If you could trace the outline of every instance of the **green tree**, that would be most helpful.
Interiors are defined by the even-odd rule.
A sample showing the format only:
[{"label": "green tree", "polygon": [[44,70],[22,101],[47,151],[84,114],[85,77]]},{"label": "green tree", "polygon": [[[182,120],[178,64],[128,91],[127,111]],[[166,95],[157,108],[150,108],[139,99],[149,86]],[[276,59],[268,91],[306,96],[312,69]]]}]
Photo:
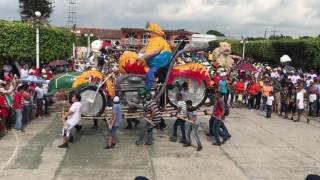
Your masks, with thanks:
[{"label": "green tree", "polygon": [[209,32],[208,30],[206,34],[213,35],[220,37],[224,37],[226,36],[222,33],[216,30],[209,30]]},{"label": "green tree", "polygon": [[264,40],[266,38],[262,37],[248,37],[247,40],[251,41],[260,40]]},{"label": "green tree", "polygon": [[272,35],[268,38],[271,40],[289,39],[294,39],[290,36],[286,36],[282,34],[280,35],[274,35],[276,36]]},{"label": "green tree", "polygon": [[53,11],[53,2],[50,0],[19,0],[19,4],[21,20],[24,21],[28,21],[32,20],[35,16],[35,14],[33,14],[37,11],[40,11],[42,15],[42,18],[46,19],[46,20],[51,17],[50,16]]},{"label": "green tree", "polygon": [[[31,25],[27,23],[15,22],[10,22],[0,21],[0,60],[25,61],[31,61],[35,63],[36,44],[35,39],[35,29]],[[62,59],[67,59],[71,57],[72,53],[72,44],[75,40],[74,34],[70,32],[70,30],[61,28],[41,27],[40,30],[40,60],[46,63],[53,60]]]},{"label": "green tree", "polygon": [[[81,36],[77,36],[76,41],[76,45],[79,46],[84,46],[86,47],[88,43],[88,37],[87,37],[83,34],[79,35]],[[98,39],[96,36],[92,36],[94,37],[90,37],[90,40],[91,42]]]}]

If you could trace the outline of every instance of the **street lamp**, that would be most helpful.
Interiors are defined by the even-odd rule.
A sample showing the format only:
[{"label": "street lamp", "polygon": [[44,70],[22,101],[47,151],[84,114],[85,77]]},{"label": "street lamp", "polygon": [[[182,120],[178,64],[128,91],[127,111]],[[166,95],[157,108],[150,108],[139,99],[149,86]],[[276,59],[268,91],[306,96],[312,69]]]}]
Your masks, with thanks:
[{"label": "street lamp", "polygon": [[245,55],[246,45],[249,41],[246,39],[248,38],[242,37],[242,40],[239,42],[244,45],[243,46],[242,58],[244,61]]},{"label": "street lamp", "polygon": [[90,38],[93,37],[93,34],[89,34],[85,33],[84,35],[86,35],[84,36],[88,38],[88,52],[87,50],[88,53],[87,55],[89,58],[91,49],[90,42]]},{"label": "street lamp", "polygon": [[41,12],[40,11],[36,11],[35,13],[37,25],[36,28],[36,68],[40,68],[39,52],[39,23],[40,23],[39,21],[41,16]]}]

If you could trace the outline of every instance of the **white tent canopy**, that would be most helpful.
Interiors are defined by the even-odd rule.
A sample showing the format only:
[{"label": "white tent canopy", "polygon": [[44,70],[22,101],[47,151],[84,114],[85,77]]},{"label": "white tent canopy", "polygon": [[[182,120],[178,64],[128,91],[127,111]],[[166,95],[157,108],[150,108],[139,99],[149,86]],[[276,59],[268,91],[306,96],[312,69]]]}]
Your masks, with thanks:
[{"label": "white tent canopy", "polygon": [[282,63],[291,62],[292,61],[290,57],[287,55],[283,55],[280,59],[281,64]]}]

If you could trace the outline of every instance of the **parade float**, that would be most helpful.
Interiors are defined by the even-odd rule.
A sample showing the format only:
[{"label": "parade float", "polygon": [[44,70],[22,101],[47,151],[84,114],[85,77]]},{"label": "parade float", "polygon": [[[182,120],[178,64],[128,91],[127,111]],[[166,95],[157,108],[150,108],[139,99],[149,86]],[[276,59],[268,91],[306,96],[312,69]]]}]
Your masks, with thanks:
[{"label": "parade float", "polygon": [[[107,104],[108,97],[112,97],[116,94],[121,98],[121,102],[132,108],[142,109],[144,101],[139,95],[139,89],[144,88],[145,84],[145,76],[148,71],[148,66],[143,62],[137,60],[137,52],[124,52],[122,56],[119,59],[118,66],[119,72],[105,73],[95,70],[86,71],[82,73],[77,72],[61,74],[55,77],[49,84],[49,94],[52,95],[61,90],[67,90],[72,93],[79,93],[82,97],[81,101],[83,105],[83,116],[98,116],[103,113]],[[199,107],[206,101],[206,91],[210,84],[210,76],[206,67],[200,64],[194,63],[190,63],[183,65],[176,65],[177,58],[186,52],[192,52],[205,51],[209,47],[208,43],[187,44],[184,42],[180,42],[177,46],[173,53],[168,66],[162,69],[157,77],[158,81],[154,81],[151,92],[157,102],[162,98],[173,106],[177,106],[176,95],[180,92],[183,96],[183,100],[192,100],[195,107]]]}]

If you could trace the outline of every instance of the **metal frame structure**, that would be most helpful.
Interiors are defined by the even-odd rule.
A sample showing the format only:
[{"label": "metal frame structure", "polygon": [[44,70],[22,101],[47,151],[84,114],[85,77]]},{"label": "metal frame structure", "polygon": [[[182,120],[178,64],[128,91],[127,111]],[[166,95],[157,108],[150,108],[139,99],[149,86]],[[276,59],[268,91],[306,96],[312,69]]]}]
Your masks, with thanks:
[{"label": "metal frame structure", "polygon": [[68,18],[68,28],[74,28],[76,26],[77,20],[77,11],[76,13],[77,8],[76,4],[76,0],[69,0]]}]

